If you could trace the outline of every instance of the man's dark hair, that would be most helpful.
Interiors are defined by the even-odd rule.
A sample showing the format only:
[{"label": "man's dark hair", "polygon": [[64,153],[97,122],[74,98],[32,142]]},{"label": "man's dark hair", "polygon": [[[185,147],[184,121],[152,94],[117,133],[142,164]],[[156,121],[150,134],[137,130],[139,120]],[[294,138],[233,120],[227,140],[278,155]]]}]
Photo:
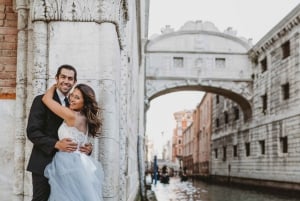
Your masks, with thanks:
[{"label": "man's dark hair", "polygon": [[66,69],[74,71],[74,80],[77,81],[77,71],[76,70],[73,66],[66,64],[62,65],[58,68],[56,75],[57,79],[58,78],[60,74],[62,69]]}]

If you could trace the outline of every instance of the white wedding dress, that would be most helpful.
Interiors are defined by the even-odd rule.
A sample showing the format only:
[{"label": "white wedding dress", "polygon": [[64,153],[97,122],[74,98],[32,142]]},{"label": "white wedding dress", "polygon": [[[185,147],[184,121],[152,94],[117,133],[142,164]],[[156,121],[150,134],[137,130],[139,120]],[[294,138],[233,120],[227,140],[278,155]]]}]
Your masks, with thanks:
[{"label": "white wedding dress", "polygon": [[[56,153],[54,157],[52,162],[48,164],[44,172],[45,176],[49,179],[49,183],[51,188],[50,196],[48,201],[103,201],[102,188],[104,175],[101,163],[90,156],[83,153],[80,153],[77,149],[77,151],[70,153],[60,151]],[[77,129],[78,128],[68,126],[63,122],[58,131],[59,139],[67,138],[71,138],[78,142],[78,149],[81,144],[86,143],[88,139],[87,135]]]}]

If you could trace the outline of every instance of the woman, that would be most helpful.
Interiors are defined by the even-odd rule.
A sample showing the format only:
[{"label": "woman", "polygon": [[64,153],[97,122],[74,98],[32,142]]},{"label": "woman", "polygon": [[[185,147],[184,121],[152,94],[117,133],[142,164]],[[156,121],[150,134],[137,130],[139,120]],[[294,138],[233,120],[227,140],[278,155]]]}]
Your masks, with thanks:
[{"label": "woman", "polygon": [[56,87],[54,84],[45,94],[42,100],[49,109],[59,116],[64,119],[64,121],[58,130],[59,139],[70,138],[77,143],[77,149],[75,152],[70,150],[66,152],[58,151],[52,161],[46,168],[44,174],[48,178],[51,189],[49,201],[102,201],[103,199],[102,193],[103,171],[101,163],[84,153],[86,150],[79,151],[88,143],[88,137],[96,137],[97,132],[101,125],[101,122],[98,115],[99,111],[95,97],[95,93],[88,85],[82,84],[78,84],[69,96],[70,104],[69,108],[63,106],[52,99]]}]

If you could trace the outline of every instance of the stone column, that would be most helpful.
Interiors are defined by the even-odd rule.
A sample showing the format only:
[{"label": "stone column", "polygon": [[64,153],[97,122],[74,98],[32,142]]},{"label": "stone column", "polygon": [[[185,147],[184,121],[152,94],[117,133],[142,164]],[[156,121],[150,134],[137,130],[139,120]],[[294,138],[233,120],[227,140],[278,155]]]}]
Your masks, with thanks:
[{"label": "stone column", "polygon": [[101,72],[99,96],[100,98],[99,103],[102,110],[103,124],[102,133],[99,141],[100,159],[103,165],[105,174],[104,189],[104,201],[115,201],[119,200],[119,166],[120,168],[119,159],[119,132],[120,128],[119,115],[119,97],[120,89],[119,91],[120,69],[120,48],[115,24],[106,22],[105,22],[100,25],[100,48],[103,50],[99,56]]},{"label": "stone column", "polygon": [[119,141],[120,147],[120,157],[119,161],[120,167],[119,171],[120,176],[119,181],[120,186],[119,187],[119,194],[121,195],[119,201],[126,201],[128,196],[127,193],[126,188],[123,188],[127,185],[128,167],[128,126],[127,111],[128,105],[127,103],[129,95],[127,94],[129,93],[128,80],[129,75],[128,68],[129,70],[128,62],[128,58],[127,51],[123,49],[122,51],[121,49],[121,66],[120,95],[120,137]]},{"label": "stone column", "polygon": [[33,23],[33,64],[32,73],[33,77],[32,79],[33,97],[40,94],[44,93],[47,87],[47,80],[48,64],[47,60],[48,60],[48,24],[44,21],[37,21]]},{"label": "stone column", "polygon": [[16,2],[16,8],[18,15],[18,38],[17,53],[18,51],[17,60],[17,64],[16,87],[16,101],[15,120],[16,118],[15,127],[15,134],[14,157],[14,171],[13,186],[14,200],[23,200],[24,190],[24,172],[25,156],[24,152],[25,142],[25,127],[26,109],[25,105],[26,101],[26,79],[27,47],[27,43],[28,29],[27,31],[28,23],[28,11],[26,3],[22,0]]},{"label": "stone column", "polygon": [[[44,21],[34,21],[32,24],[32,35],[28,38],[32,38],[32,44],[28,43],[30,50],[28,50],[29,58],[32,58],[32,61],[28,61],[27,65],[29,70],[27,70],[28,74],[27,87],[27,97],[26,107],[30,109],[34,96],[44,93],[47,87],[47,78],[48,66],[47,62],[48,58],[48,24]],[[31,197],[32,193],[32,187],[31,174],[25,171],[24,178],[24,196]],[[32,148],[32,143],[28,140],[26,140],[25,149],[22,151],[25,152],[25,164],[27,164],[28,156],[29,158]],[[27,121],[27,118],[24,120]],[[30,111],[26,111],[27,113]]]}]

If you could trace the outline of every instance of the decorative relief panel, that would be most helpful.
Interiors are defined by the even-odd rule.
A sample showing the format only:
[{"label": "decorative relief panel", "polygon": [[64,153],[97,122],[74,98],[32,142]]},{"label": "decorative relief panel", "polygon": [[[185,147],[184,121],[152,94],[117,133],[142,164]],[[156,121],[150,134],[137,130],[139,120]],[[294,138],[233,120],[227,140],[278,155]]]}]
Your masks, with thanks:
[{"label": "decorative relief panel", "polygon": [[47,0],[46,3],[46,15],[48,19],[46,20],[67,20],[74,21],[72,20],[79,21],[93,21],[94,19],[98,19],[99,11],[98,13],[99,7],[95,1],[82,0],[78,1],[65,1],[59,0],[55,1],[51,0]]},{"label": "decorative relief panel", "polygon": [[122,3],[124,5],[120,6],[121,2],[117,0],[67,0],[69,1],[61,0],[34,0],[32,4],[32,20],[34,21],[39,20],[46,21],[89,21],[94,22],[109,21],[117,23],[120,14],[122,13],[121,17],[126,18],[127,21],[128,16],[123,13],[127,13],[127,11],[119,11],[123,9],[127,9],[126,5],[123,0]]},{"label": "decorative relief panel", "polygon": [[33,4],[33,20],[45,20],[49,21],[53,20],[80,21],[94,21],[99,18],[99,1],[79,0],[68,1],[58,0],[43,0],[45,1],[36,0]]}]

